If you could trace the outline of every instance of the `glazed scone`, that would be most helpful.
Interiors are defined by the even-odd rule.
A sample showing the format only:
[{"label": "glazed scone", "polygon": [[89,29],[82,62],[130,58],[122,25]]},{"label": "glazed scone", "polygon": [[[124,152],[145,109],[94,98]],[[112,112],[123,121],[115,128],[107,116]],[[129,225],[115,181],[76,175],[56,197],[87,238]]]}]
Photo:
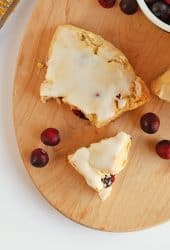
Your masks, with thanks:
[{"label": "glazed scone", "polygon": [[48,67],[45,79],[40,88],[40,95],[43,102],[52,98],[56,99],[59,98],[63,102],[69,104],[72,109],[78,109],[94,124],[98,127],[101,127],[117,117],[123,112],[134,109],[144,104],[149,98],[149,93],[144,83],[135,73],[124,54],[109,42],[105,41],[102,37],[90,32],[70,25],[58,26],[49,51]]},{"label": "glazed scone", "polygon": [[154,94],[158,96],[159,98],[168,102],[170,102],[170,69],[168,70],[156,79],[151,83],[151,87]]},{"label": "glazed scone", "polygon": [[74,154],[67,156],[70,163],[85,179],[88,185],[92,188],[97,191],[101,199],[104,200],[109,196],[112,189],[112,184],[116,175],[120,173],[126,165],[128,159],[128,155],[131,144],[131,140],[130,135],[123,132],[121,132],[114,137],[106,139],[101,140],[100,142],[91,144],[88,148],[84,147],[80,148]]}]

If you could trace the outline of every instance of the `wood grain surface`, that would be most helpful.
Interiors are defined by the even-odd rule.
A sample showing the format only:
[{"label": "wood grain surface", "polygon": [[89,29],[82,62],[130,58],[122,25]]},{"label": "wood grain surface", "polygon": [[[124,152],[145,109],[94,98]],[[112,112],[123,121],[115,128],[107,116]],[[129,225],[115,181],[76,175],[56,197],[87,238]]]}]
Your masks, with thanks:
[{"label": "wood grain surface", "polygon": [[[170,161],[160,159],[155,152],[155,143],[161,139],[170,139],[170,104],[163,102],[153,96],[151,102],[139,109],[127,113],[105,127],[98,129],[91,125],[87,121],[81,120],[74,115],[65,104],[60,106],[54,101],[50,101],[46,104],[41,103],[39,95],[39,87],[44,78],[46,68],[39,69],[36,64],[46,62],[49,45],[57,25],[67,23],[76,25],[99,34],[108,40],[112,42],[126,54],[136,71],[146,82],[149,86],[151,81],[170,65],[170,35],[158,29],[145,18],[140,11],[132,16],[124,15],[120,10],[118,4],[112,9],[103,9],[96,0],[57,0],[39,0],[26,30],[19,54],[14,85],[13,101],[14,119],[17,141],[24,164],[33,181],[43,196],[57,209],[66,216],[83,225],[101,230],[118,232],[143,229],[168,220],[170,216]],[[127,167],[118,177],[114,184],[112,194],[108,200],[102,202],[94,191],[88,187],[84,180],[68,163],[67,156],[81,146],[86,146],[103,138],[114,135],[121,130],[131,134],[133,142]],[[155,112],[160,116],[161,124],[159,132],[153,135],[144,134],[139,125],[140,116],[146,112]],[[44,146],[40,141],[40,134],[46,127],[55,127],[59,129],[61,134],[61,143],[55,148]],[[32,150],[37,147],[41,147],[48,151],[50,159],[48,166],[42,169],[33,168],[29,162],[29,157]]]}]

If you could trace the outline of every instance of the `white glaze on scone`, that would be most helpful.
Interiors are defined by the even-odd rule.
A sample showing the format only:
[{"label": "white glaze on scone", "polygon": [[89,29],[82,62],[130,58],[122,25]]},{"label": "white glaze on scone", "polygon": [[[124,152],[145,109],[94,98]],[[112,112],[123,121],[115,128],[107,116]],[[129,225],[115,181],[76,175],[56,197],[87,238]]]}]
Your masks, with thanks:
[{"label": "white glaze on scone", "polygon": [[105,188],[101,179],[105,177],[105,175],[109,176],[112,175],[116,175],[120,173],[126,165],[128,158],[128,154],[130,147],[131,143],[131,139],[129,135],[123,132],[121,132],[114,137],[106,139],[99,141],[101,142],[91,144],[88,148],[84,147],[80,148],[73,154],[68,157],[69,161],[74,168],[84,177],[88,185],[97,191],[102,199],[106,199],[109,195],[112,189],[112,186]]},{"label": "white glaze on scone", "polygon": [[[143,93],[141,79],[137,77],[125,56],[116,48],[110,43],[106,41],[102,38],[92,33],[69,25],[59,26],[54,37],[50,50],[49,55],[48,67],[45,81],[41,86],[40,93],[42,100],[53,98],[62,97],[63,102],[67,103],[71,106],[80,109],[85,115],[88,118],[99,127],[116,117],[117,109],[125,109],[128,104],[128,99],[135,84],[135,94],[139,100]],[[116,100],[118,95],[121,95],[121,101]]]}]

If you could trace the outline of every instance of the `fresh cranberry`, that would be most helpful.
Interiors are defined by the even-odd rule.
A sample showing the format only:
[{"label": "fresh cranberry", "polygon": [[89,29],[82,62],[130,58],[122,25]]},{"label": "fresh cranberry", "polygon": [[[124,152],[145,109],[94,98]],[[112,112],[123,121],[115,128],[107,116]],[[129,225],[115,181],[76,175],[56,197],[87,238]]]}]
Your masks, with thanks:
[{"label": "fresh cranberry", "polygon": [[103,182],[105,188],[107,188],[111,186],[115,180],[115,176],[113,175],[107,176],[109,175],[105,175],[105,177],[100,180]]},{"label": "fresh cranberry", "polygon": [[40,148],[36,148],[38,149],[33,150],[30,157],[30,162],[34,167],[41,168],[45,166],[49,162],[49,158],[47,152]]},{"label": "fresh cranberry", "polygon": [[111,175],[111,182],[113,183],[115,180],[115,175]]},{"label": "fresh cranberry", "polygon": [[116,1],[117,0],[98,0],[99,3],[105,8],[112,8],[114,5]]},{"label": "fresh cranberry", "polygon": [[85,116],[80,110],[76,109],[72,109],[72,112],[81,119],[89,120],[85,117]]},{"label": "fresh cranberry", "polygon": [[121,99],[121,95],[120,92],[117,96],[116,94],[116,98],[120,100]]},{"label": "fresh cranberry", "polygon": [[152,5],[154,3],[158,1],[159,0],[145,0],[145,1],[148,5]]},{"label": "fresh cranberry", "polygon": [[140,121],[141,127],[143,130],[145,132],[149,134],[153,134],[157,132],[160,126],[160,120],[158,116],[156,114],[152,113],[145,113],[147,114],[143,115]]},{"label": "fresh cranberry", "polygon": [[41,137],[40,137],[42,142],[46,145],[50,146],[54,146],[58,145],[60,141],[60,137],[59,132],[57,129],[53,128],[48,128],[41,133]]},{"label": "fresh cranberry", "polygon": [[121,0],[119,5],[121,10],[126,14],[131,15],[136,13],[138,9],[138,5],[136,0]]},{"label": "fresh cranberry", "polygon": [[96,97],[100,97],[100,93],[97,92],[95,95]]},{"label": "fresh cranberry", "polygon": [[163,21],[168,22],[166,23],[170,22],[170,6],[167,4],[161,1],[158,1],[152,5],[151,8],[151,9],[155,16],[156,16]]},{"label": "fresh cranberry", "polygon": [[170,140],[163,140],[159,142],[156,146],[156,151],[159,156],[164,159],[168,159],[166,160],[170,159]]},{"label": "fresh cranberry", "polygon": [[170,5],[170,0],[164,0],[165,3],[169,5]]}]

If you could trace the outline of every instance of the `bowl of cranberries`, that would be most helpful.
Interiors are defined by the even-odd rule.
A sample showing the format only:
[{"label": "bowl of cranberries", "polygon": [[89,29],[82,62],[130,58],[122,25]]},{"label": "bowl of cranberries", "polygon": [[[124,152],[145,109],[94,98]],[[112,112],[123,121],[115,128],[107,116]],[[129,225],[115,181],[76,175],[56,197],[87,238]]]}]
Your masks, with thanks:
[{"label": "bowl of cranberries", "polygon": [[137,0],[138,3],[141,9],[148,19],[160,28],[168,32],[170,32],[170,0]]}]

